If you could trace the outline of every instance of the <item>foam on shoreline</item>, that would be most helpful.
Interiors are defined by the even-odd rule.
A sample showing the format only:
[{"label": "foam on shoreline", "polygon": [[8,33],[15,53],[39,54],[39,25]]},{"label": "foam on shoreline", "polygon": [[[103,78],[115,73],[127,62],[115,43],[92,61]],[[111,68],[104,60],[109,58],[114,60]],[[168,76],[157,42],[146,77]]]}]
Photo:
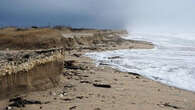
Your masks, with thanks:
[{"label": "foam on shoreline", "polygon": [[[195,56],[195,49],[192,44],[195,44],[194,40],[193,39],[194,34],[161,34],[163,33],[157,34],[136,33],[132,33],[129,37],[125,37],[125,39],[141,40],[153,42],[156,47],[157,48],[151,49],[139,49],[123,50],[109,51],[98,53],[97,52],[91,53],[87,53],[86,56],[87,56],[95,60],[96,60],[97,65],[101,63],[103,63],[125,72],[130,72],[137,73],[153,80],[158,81],[165,84],[179,88],[191,91],[195,91],[195,72],[194,74],[195,66],[194,67],[195,63]],[[115,59],[108,59],[111,57],[116,57],[114,56],[118,56],[121,58]]]}]

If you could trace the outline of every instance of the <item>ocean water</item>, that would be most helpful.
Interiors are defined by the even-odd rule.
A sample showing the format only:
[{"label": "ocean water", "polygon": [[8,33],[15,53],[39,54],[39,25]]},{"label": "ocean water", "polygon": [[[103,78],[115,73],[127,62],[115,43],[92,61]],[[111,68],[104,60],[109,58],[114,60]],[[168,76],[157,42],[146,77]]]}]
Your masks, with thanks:
[{"label": "ocean water", "polygon": [[[122,37],[125,39],[129,39],[147,41],[151,42],[155,45],[155,49],[131,49],[110,51],[89,53],[85,54],[87,56],[95,60],[95,61],[98,66],[101,62],[102,63],[106,64],[112,67],[121,71],[137,73],[150,79],[161,82],[162,83],[179,88],[195,92],[195,33],[132,33],[126,37]],[[115,59],[110,59],[110,57],[116,57],[114,56],[118,56],[121,58]]]}]

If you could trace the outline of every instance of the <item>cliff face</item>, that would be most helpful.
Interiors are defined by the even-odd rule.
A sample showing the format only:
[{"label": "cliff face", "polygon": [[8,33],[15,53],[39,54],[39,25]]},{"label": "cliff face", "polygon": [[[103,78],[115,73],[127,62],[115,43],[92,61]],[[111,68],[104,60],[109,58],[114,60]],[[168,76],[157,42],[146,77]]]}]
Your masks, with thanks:
[{"label": "cliff face", "polygon": [[74,48],[84,46],[92,46],[97,44],[101,42],[103,42],[104,36],[99,34],[100,33],[84,33],[86,34],[82,33],[75,33],[73,34],[62,34],[63,36],[62,43],[64,48]]},{"label": "cliff face", "polygon": [[57,86],[60,80],[60,76],[62,73],[64,67],[63,62],[64,57],[62,52],[57,51],[53,53],[53,51],[49,53],[46,51],[37,51],[40,52],[44,52],[44,54],[40,54],[40,56],[29,60],[25,61],[18,65],[12,65],[17,62],[8,63],[5,67],[4,65],[5,68],[1,68],[0,75],[0,98],[4,98],[8,96],[11,96],[23,93],[26,93],[30,91],[41,90],[43,90]]},{"label": "cliff face", "polygon": [[0,98],[5,98],[3,97],[11,96],[23,93],[26,93],[30,91],[39,90],[44,90],[49,88],[54,87],[58,84],[60,75],[62,73],[63,65],[62,67],[63,63],[60,61],[53,61],[43,64],[37,65],[29,71],[21,71],[17,73],[14,73],[10,75],[7,75],[0,77]]}]

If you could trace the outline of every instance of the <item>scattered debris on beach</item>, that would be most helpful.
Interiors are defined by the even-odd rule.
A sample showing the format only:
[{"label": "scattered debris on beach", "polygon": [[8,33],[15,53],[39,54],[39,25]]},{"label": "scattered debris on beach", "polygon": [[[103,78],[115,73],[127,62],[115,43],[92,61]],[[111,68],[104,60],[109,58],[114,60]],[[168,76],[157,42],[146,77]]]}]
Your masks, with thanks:
[{"label": "scattered debris on beach", "polygon": [[16,97],[11,99],[8,101],[12,104],[9,104],[9,107],[17,107],[18,108],[25,107],[25,105],[34,104],[40,104],[38,105],[44,104],[40,101],[32,100],[28,100],[21,97]]},{"label": "scattered debris on beach", "polygon": [[69,110],[73,110],[77,108],[77,106],[73,106],[69,108]]},{"label": "scattered debris on beach", "polygon": [[108,57],[108,59],[118,59],[122,57],[119,56],[116,56],[112,57]]},{"label": "scattered debris on beach", "polygon": [[85,68],[80,65],[75,65],[76,61],[75,63],[75,60],[67,60],[69,61],[64,61],[64,68],[68,69],[79,70],[77,69],[81,70],[85,70]]},{"label": "scattered debris on beach", "polygon": [[127,73],[133,75],[134,75],[136,79],[140,79],[140,77],[143,77],[141,75],[136,73],[130,72]]},{"label": "scattered debris on beach", "polygon": [[163,107],[167,107],[175,109],[182,109],[182,107],[179,107],[175,105],[171,104],[168,102],[161,104],[157,104],[158,106]]},{"label": "scattered debris on beach", "polygon": [[98,83],[93,83],[93,86],[97,87],[106,88],[111,88],[111,85],[110,84]]},{"label": "scattered debris on beach", "polygon": [[169,103],[164,103],[163,106],[172,108],[176,109],[180,109],[182,108]]}]

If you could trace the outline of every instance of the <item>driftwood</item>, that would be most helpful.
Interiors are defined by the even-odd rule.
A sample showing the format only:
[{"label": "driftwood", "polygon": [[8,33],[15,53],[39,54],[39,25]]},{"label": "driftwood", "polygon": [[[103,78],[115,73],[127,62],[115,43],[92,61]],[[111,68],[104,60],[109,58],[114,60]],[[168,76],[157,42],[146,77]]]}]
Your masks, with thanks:
[{"label": "driftwood", "polygon": [[99,83],[95,83],[92,85],[96,87],[107,88],[111,88],[111,85],[107,84]]}]

